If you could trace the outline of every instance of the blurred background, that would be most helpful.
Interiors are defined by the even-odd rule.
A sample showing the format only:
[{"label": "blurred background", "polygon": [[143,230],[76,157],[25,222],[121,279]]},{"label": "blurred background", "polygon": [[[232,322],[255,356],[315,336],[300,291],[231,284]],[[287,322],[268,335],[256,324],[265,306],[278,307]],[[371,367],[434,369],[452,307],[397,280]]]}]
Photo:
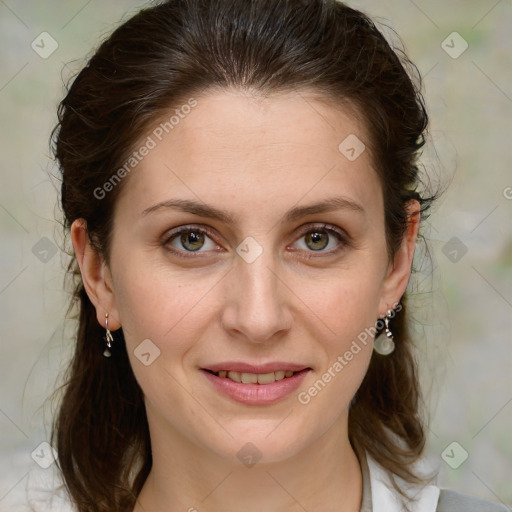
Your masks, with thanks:
[{"label": "blurred background", "polygon": [[[422,162],[433,185],[450,185],[422,229],[427,242],[418,244],[414,273],[409,284],[410,306],[417,309],[413,325],[430,419],[426,455],[438,472],[438,485],[512,506],[512,154],[510,145],[512,110],[512,4],[510,0],[378,0],[346,2],[370,15],[389,37],[394,37],[385,24],[397,31],[424,78],[424,93],[431,118],[430,137]],[[0,380],[0,510],[8,510],[24,491],[28,473],[35,463],[32,455],[49,439],[51,417],[56,407],[49,399],[69,358],[74,325],[64,319],[69,297],[64,284],[66,257],[60,250],[63,243],[58,204],[58,174],[50,155],[48,139],[56,120],[56,106],[64,94],[63,83],[81,68],[101,39],[148,2],[83,0],[31,2],[0,0],[0,319],[1,325]]]}]

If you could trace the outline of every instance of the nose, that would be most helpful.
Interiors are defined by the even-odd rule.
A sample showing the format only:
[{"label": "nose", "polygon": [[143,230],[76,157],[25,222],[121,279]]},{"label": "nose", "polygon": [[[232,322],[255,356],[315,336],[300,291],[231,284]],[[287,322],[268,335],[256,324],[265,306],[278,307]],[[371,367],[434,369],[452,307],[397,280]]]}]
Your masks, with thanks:
[{"label": "nose", "polygon": [[232,336],[236,336],[252,343],[270,343],[281,337],[292,327],[292,316],[289,305],[290,297],[294,295],[283,281],[282,270],[270,251],[265,250],[253,261],[249,263],[242,258],[237,256],[232,271],[227,274],[226,293],[222,316],[222,325]]}]

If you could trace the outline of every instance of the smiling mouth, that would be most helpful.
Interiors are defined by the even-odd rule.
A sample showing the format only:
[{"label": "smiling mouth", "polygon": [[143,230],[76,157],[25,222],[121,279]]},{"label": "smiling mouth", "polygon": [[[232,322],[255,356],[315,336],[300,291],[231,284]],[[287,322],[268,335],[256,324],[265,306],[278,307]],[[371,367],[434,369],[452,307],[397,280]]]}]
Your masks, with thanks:
[{"label": "smiling mouth", "polygon": [[304,373],[310,370],[310,368],[306,368],[300,371],[293,371],[289,370],[285,371],[278,371],[260,374],[232,371],[216,371],[218,372],[206,369],[203,370],[219,377],[229,379],[235,382],[245,384],[259,384],[263,385],[267,384],[271,384],[277,381],[289,378],[296,374]]}]

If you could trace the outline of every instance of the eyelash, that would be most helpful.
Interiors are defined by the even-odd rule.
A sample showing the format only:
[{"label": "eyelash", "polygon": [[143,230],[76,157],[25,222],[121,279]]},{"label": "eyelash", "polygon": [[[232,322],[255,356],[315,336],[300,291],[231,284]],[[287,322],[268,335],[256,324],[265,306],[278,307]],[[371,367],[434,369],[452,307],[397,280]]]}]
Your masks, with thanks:
[{"label": "eyelash", "polygon": [[[202,252],[199,251],[195,252],[194,251],[178,250],[168,247],[168,244],[174,240],[178,236],[183,233],[192,232],[198,232],[206,235],[210,238],[214,240],[215,236],[212,230],[206,226],[202,227],[191,225],[186,225],[167,233],[162,243],[168,251],[182,258],[192,258],[203,257],[194,255]],[[326,256],[331,256],[350,246],[349,236],[328,224],[315,224],[302,231],[299,236],[299,239],[310,233],[317,232],[326,232],[335,236],[340,243],[339,247],[333,250],[327,251],[320,250],[317,252]],[[316,251],[305,251],[312,254],[303,256],[307,259],[319,257],[313,254]],[[190,253],[190,256],[184,256],[183,253]]]}]

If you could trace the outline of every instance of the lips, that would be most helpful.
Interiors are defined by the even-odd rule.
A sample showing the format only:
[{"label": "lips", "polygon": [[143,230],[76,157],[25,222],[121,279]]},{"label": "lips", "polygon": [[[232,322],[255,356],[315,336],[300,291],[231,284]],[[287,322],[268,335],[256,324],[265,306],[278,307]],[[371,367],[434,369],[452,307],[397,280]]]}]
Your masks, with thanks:
[{"label": "lips", "polygon": [[[209,369],[201,368],[201,372],[217,392],[235,401],[243,403],[247,405],[269,405],[279,401],[291,395],[301,384],[309,373],[311,368],[298,365],[284,365],[288,367],[303,368],[301,371],[285,370],[278,370],[274,372],[268,372],[265,374],[255,374],[247,372],[237,372],[229,370],[219,370],[215,372]],[[287,372],[291,373],[290,377],[284,377],[278,381],[275,377]],[[243,365],[238,364],[230,367],[247,368],[247,365]],[[223,368],[230,368],[223,363]],[[238,374],[240,377],[240,381],[236,380]],[[263,366],[257,366],[258,369]]]}]

